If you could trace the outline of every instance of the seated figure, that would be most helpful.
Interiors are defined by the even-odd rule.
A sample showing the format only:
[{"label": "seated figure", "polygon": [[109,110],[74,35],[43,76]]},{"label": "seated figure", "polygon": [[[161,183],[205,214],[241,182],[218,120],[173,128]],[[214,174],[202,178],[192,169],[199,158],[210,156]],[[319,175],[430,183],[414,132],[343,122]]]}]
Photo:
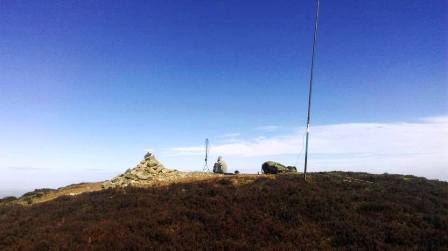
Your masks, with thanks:
[{"label": "seated figure", "polygon": [[227,171],[227,165],[223,159],[222,156],[219,156],[217,161],[215,163],[213,167],[213,172],[216,173],[226,173]]}]

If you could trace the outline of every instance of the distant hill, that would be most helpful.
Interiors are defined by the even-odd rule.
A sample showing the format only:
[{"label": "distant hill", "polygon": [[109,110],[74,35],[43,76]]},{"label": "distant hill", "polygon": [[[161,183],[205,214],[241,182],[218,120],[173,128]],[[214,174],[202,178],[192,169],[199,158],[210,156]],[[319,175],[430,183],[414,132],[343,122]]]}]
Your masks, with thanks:
[{"label": "distant hill", "polygon": [[122,188],[100,189],[99,184],[78,184],[87,192],[88,186],[97,191],[75,195],[63,195],[45,202],[24,206],[15,200],[0,202],[0,250],[142,250],[152,247],[159,249],[227,249],[231,250],[276,249],[286,250],[335,249],[372,249],[379,250],[399,248],[403,250],[416,249],[448,249],[448,183],[410,176],[392,175],[375,175],[360,173],[331,172],[327,173],[311,173],[308,183],[298,174],[270,175],[213,175],[196,179],[192,176],[187,180],[161,185],[154,184],[145,188],[126,187]]},{"label": "distant hill", "polygon": [[6,189],[1,189],[0,192],[0,199],[5,198],[3,197],[14,196],[19,196],[25,193],[26,192],[27,192],[26,190]]}]

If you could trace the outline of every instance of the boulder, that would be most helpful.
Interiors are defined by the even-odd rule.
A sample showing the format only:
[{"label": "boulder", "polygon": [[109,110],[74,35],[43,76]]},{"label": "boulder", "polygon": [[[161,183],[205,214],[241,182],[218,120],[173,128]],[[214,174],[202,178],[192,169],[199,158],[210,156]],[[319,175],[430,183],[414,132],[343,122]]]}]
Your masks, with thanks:
[{"label": "boulder", "polygon": [[227,165],[226,163],[220,155],[215,163],[213,168],[213,172],[216,173],[220,173],[222,174],[227,172]]},{"label": "boulder", "polygon": [[291,172],[297,172],[297,168],[294,166],[287,166],[287,169]]},{"label": "boulder", "polygon": [[276,174],[280,173],[297,172],[297,170],[295,166],[286,166],[281,164],[277,162],[271,161],[267,161],[262,164],[262,169],[265,174]]}]

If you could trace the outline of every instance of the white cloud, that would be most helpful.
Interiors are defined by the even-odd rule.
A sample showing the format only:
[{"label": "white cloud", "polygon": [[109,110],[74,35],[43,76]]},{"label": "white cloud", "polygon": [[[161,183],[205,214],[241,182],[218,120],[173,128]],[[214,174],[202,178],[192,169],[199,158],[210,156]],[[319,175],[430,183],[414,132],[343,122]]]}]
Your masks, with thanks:
[{"label": "white cloud", "polygon": [[[240,133],[228,133],[220,136],[218,136],[218,140],[222,141],[221,142],[221,143],[225,142],[226,143],[231,143],[236,142],[240,140]],[[212,142],[211,142],[212,144],[214,143]],[[214,141],[213,139],[212,141]]]},{"label": "white cloud", "polygon": [[[448,116],[442,116],[422,119],[416,122],[370,123],[350,123],[323,125],[311,127],[310,146],[310,166],[315,170],[343,170],[364,171],[376,173],[388,172],[393,173],[404,173],[448,180]],[[267,156],[276,156],[297,155],[303,144],[303,128],[289,134],[249,139],[241,139],[229,143],[215,144],[211,149],[211,153],[238,158],[260,157]],[[185,155],[200,155],[203,151],[203,147],[190,146],[171,148],[170,151]]]},{"label": "white cloud", "polygon": [[264,125],[266,126],[261,126],[256,128],[256,130],[262,131],[265,132],[272,132],[277,130],[281,127],[280,126],[274,125]]},{"label": "white cloud", "polygon": [[229,139],[229,138],[233,139],[238,137],[242,134],[238,133],[229,133],[225,134],[219,137],[222,138]]},{"label": "white cloud", "polygon": [[204,151],[204,146],[193,146],[189,147],[176,147],[168,149],[168,154],[175,155],[202,155]]},{"label": "white cloud", "polygon": [[444,124],[448,124],[448,116],[434,116],[432,117],[428,117],[423,119],[423,121],[430,122],[428,123]]}]

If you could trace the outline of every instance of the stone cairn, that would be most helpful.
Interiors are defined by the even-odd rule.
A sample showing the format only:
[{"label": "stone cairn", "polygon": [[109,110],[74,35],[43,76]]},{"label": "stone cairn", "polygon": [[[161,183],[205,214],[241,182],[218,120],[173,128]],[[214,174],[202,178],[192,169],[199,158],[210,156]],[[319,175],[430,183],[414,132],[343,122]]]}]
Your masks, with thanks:
[{"label": "stone cairn", "polygon": [[135,168],[129,169],[124,173],[110,180],[104,182],[102,186],[104,188],[125,187],[130,185],[134,185],[136,186],[140,185],[149,184],[153,181],[157,180],[164,177],[175,175],[179,172],[178,171],[165,168],[155,157],[154,154],[148,152],[144,157],[144,158]]}]

